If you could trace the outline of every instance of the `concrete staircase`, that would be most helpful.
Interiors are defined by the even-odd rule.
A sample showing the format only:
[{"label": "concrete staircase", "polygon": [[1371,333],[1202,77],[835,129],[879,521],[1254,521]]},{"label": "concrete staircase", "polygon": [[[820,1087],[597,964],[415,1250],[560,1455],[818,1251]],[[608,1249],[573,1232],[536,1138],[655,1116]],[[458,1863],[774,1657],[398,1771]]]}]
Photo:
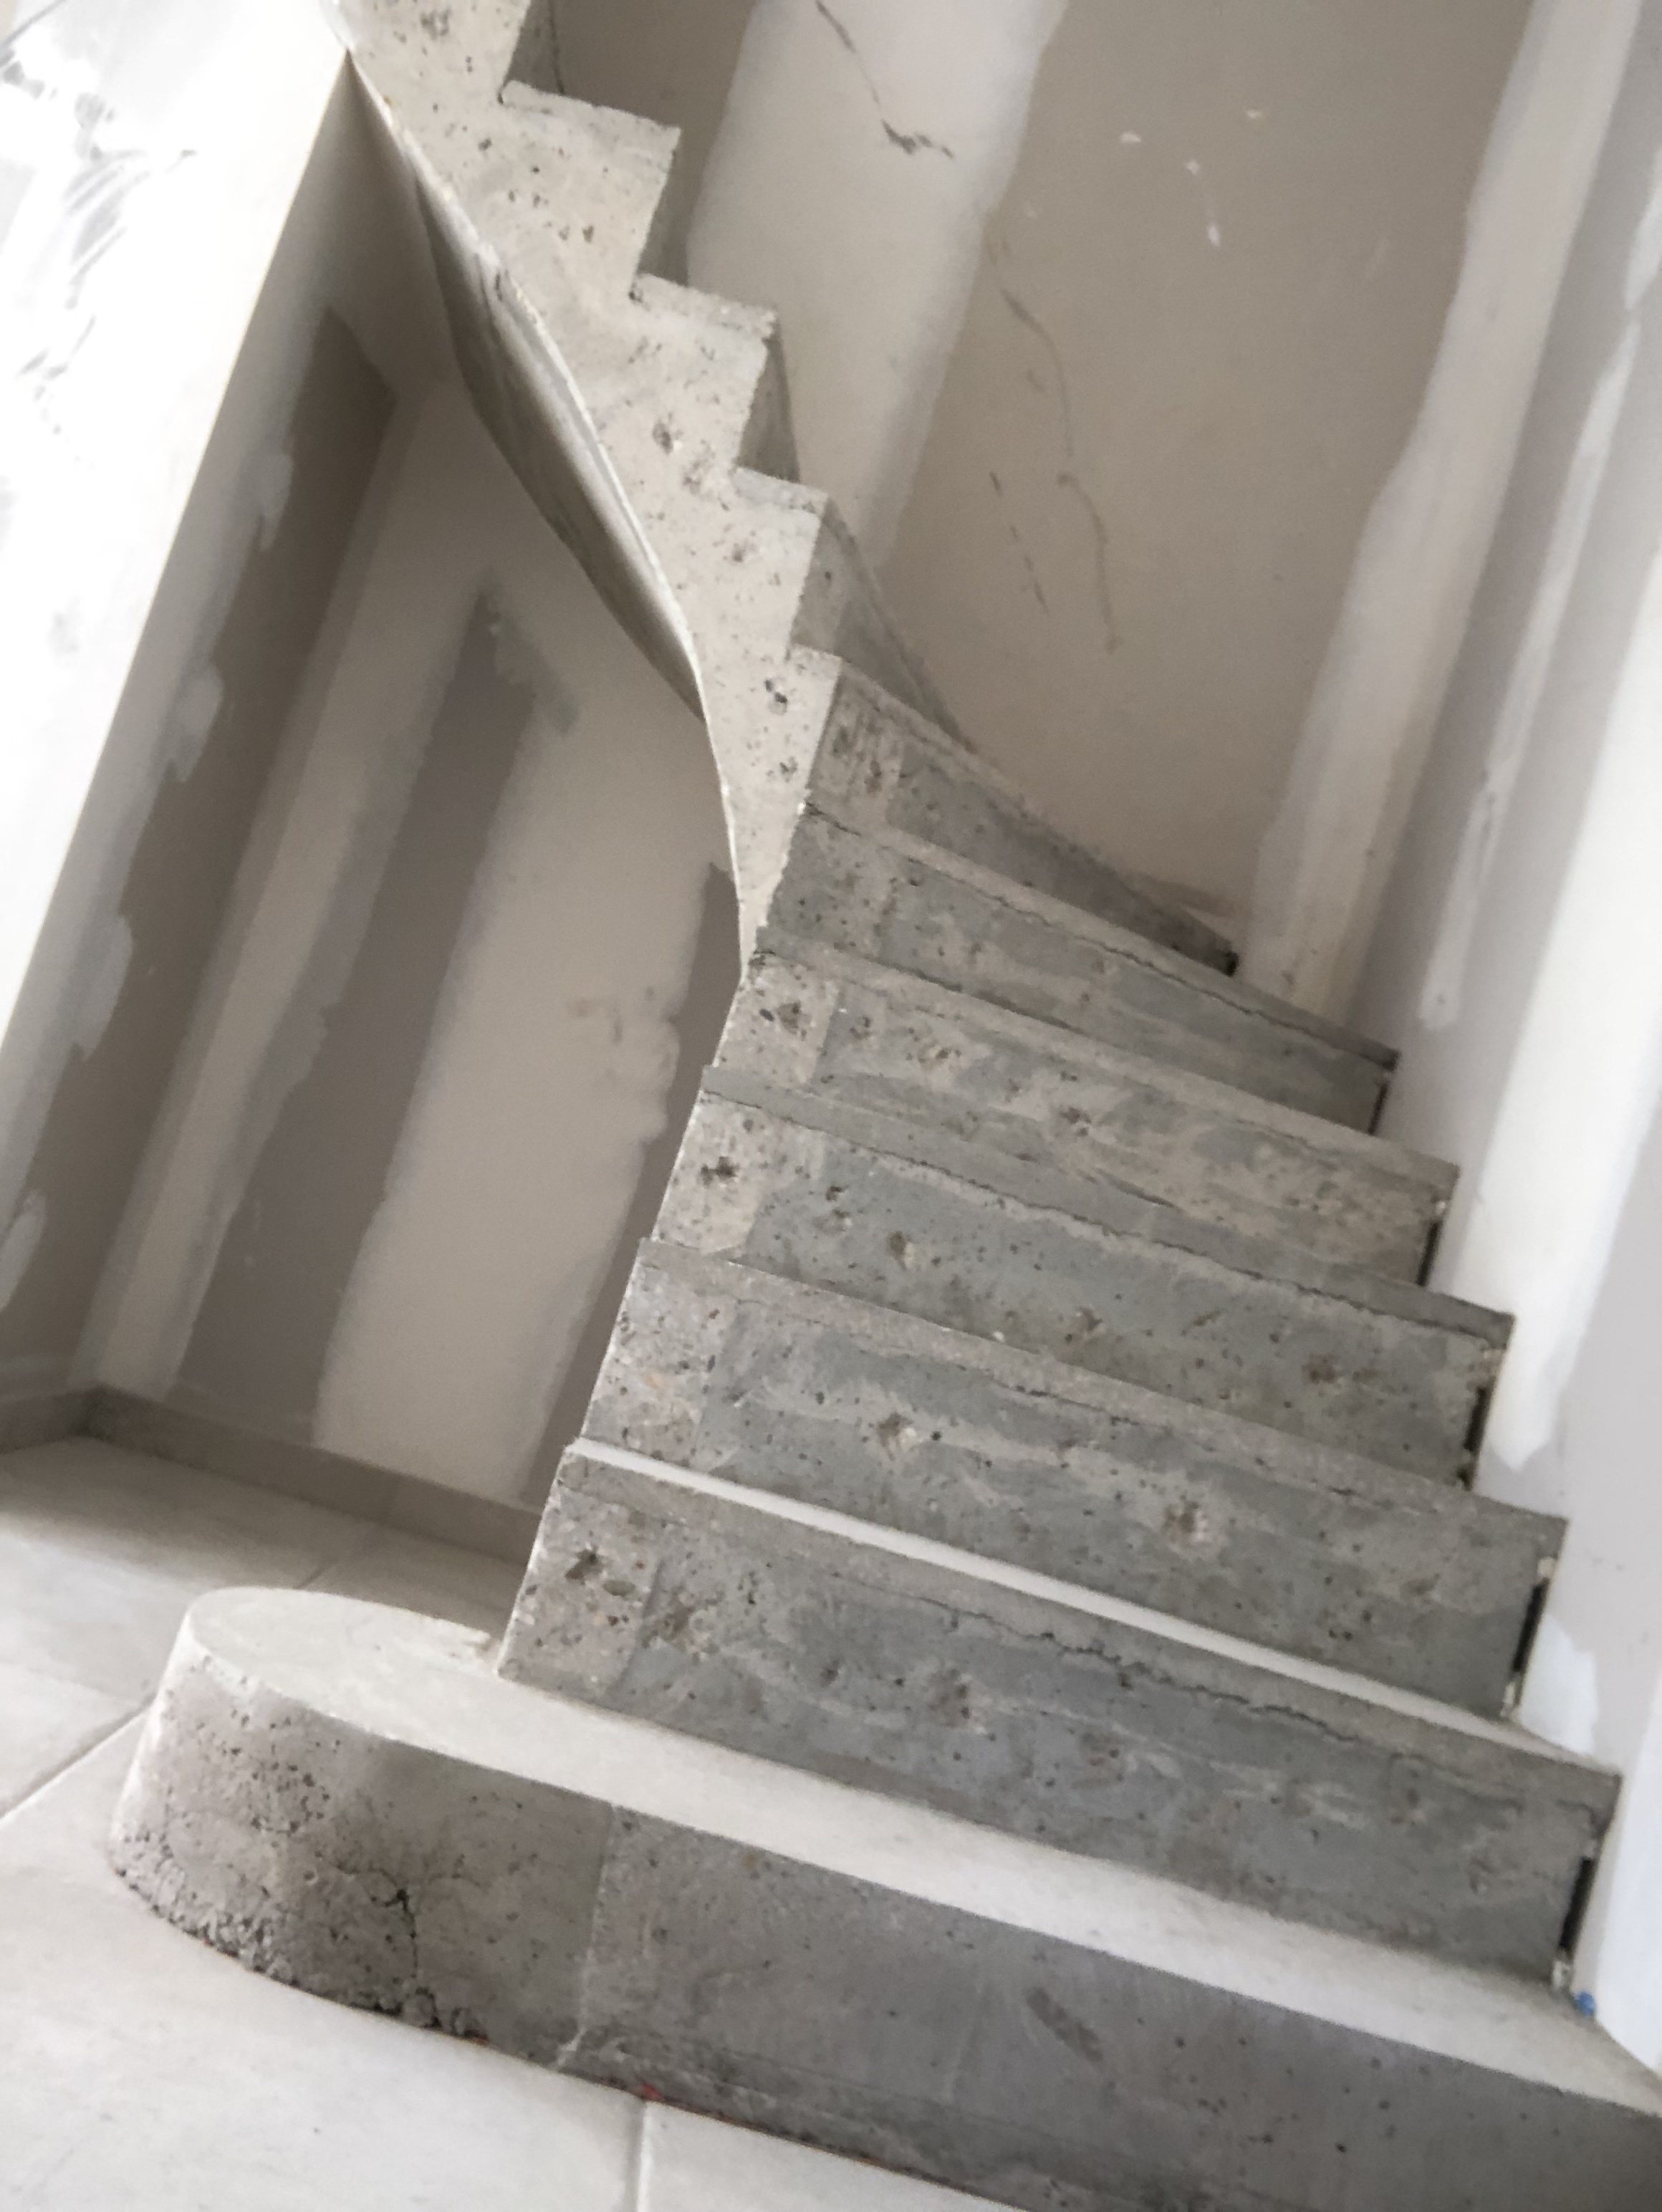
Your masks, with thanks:
[{"label": "concrete staircase", "polygon": [[[118,1817],[117,1863],[161,1912],[266,1972],[540,2061],[1044,2212],[1654,2212],[1662,2203],[1662,2089],[1555,1992],[1617,1790],[1614,1776],[1530,1737],[1505,1717],[1562,1528],[1465,1487],[1507,1325],[1420,1285],[1452,1172],[1372,1135],[1390,1054],[1234,982],[1227,946],[1040,823],[943,727],[825,503],[750,473],[754,422],[783,419],[770,336],[738,312],[642,283],[605,227],[622,172],[639,246],[655,141],[522,87],[535,31],[484,0],[471,9],[362,11],[360,62],[423,189],[459,331],[509,448],[569,531],[619,545],[616,599],[645,641],[695,670],[731,805],[750,965],[499,1652],[467,1631],[340,1598],[225,1592],[189,1620]],[[537,154],[563,167],[552,207],[606,234],[614,289],[492,203]],[[502,117],[521,166],[491,181],[476,152]]]}]

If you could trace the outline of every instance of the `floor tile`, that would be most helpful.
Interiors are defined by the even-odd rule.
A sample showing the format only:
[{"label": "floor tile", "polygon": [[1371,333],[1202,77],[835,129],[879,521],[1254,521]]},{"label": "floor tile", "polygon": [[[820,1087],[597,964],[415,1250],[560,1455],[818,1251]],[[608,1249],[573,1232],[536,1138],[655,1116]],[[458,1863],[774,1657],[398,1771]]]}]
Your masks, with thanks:
[{"label": "floor tile", "polygon": [[898,2176],[868,2166],[661,2106],[648,2107],[643,2135],[637,2212],[1001,2212],[984,2200]]},{"label": "floor tile", "polygon": [[137,1731],[133,1723],[0,1823],[0,2204],[9,2212],[630,2212],[639,2108],[626,2097],[575,2082],[463,2043],[321,2002],[251,1974],[154,1918],[108,1868],[101,1844]]},{"label": "floor tile", "polygon": [[362,1541],[365,1524],[334,1512],[82,1438],[38,1448],[0,1460],[0,1656],[117,1695],[141,1696],[153,1686],[186,1606],[201,1592],[236,1581],[294,1585],[308,1580]]},{"label": "floor tile", "polygon": [[137,1700],[113,1695],[11,1660],[0,1659],[0,1814],[9,1809],[32,1790],[106,1736],[134,1712]]}]

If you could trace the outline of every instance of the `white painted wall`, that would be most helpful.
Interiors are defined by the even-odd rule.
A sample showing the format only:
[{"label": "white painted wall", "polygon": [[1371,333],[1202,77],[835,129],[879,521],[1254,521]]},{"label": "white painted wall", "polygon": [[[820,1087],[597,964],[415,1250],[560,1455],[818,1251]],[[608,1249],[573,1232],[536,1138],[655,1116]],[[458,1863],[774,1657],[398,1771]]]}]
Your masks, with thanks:
[{"label": "white painted wall", "polygon": [[1590,204],[1571,258],[1490,556],[1361,984],[1357,1018],[1404,1052],[1384,1122],[1388,1133],[1461,1162],[1464,1174],[1439,1255],[1439,1285],[1519,1316],[1488,1426],[1478,1482],[1490,1494],[1569,1516],[1569,1538],[1521,1707],[1526,1724],[1623,1768],[1629,1784],[1595,1898],[1580,1969],[1606,2024],[1652,2066],[1662,2063],[1662,4],[1647,0]]},{"label": "white painted wall", "polygon": [[[118,0],[71,0],[16,36],[0,92],[0,664],[5,672],[6,737],[0,756],[0,1249],[15,1254],[31,1232],[19,1183],[64,1056],[88,1030],[120,957],[114,898],[134,828],[163,769],[165,704],[200,608],[180,608],[174,637],[153,639],[152,695],[116,712],[263,283],[343,65],[338,46],[316,10],[289,0],[153,0],[141,10]],[[226,465],[201,514],[205,536],[234,538],[243,456],[221,446]],[[250,441],[275,401],[271,389],[251,398]],[[299,369],[275,359],[274,386]]]},{"label": "white painted wall", "polygon": [[350,965],[462,629],[480,592],[489,591],[537,657],[544,704],[514,775],[445,980],[441,1005],[381,1203],[342,1305],[309,1437],[331,1449],[489,1496],[517,1498],[636,1187],[646,1148],[661,1131],[677,1042],[669,1022],[685,991],[709,870],[725,864],[727,840],[703,728],[644,662],[529,502],[460,397],[441,389],[422,407],[314,720],[301,717],[255,839],[219,970],[204,993],[88,1347],[90,1374],[158,1400],[172,1391],[224,1235],[283,1099],[305,1074]]}]

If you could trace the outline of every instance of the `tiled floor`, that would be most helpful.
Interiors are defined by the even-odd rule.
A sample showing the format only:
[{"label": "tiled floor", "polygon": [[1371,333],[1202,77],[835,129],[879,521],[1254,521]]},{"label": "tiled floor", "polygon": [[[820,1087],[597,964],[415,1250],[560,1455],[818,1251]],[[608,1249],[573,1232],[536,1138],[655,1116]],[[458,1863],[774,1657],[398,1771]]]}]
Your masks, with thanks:
[{"label": "tiled floor", "polygon": [[137,1729],[184,1609],[200,1591],[233,1582],[330,1588],[491,1627],[505,1617],[517,1577],[500,1563],[92,1443],[76,1440],[0,1458],[0,2206],[54,2212],[974,2212],[974,2201],[557,2077],[477,2047],[325,2003],[253,1976],[155,1920],[110,1871],[102,1844]]}]

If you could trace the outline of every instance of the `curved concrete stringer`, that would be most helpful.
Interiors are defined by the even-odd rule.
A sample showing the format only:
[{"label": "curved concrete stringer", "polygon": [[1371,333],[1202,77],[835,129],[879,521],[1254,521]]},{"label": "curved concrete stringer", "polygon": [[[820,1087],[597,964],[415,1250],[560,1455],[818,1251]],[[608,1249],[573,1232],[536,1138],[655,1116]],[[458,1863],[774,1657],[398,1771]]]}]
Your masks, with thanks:
[{"label": "curved concrete stringer", "polygon": [[537,88],[535,44],[514,0],[462,0],[426,9],[397,0],[350,0],[344,27],[360,76],[417,185],[464,375],[484,420],[547,518],[574,548],[636,640],[706,720],[724,793],[746,949],[760,927],[846,660],[938,726],[951,728],[947,710],[889,622],[861,557],[828,497],[793,483],[795,463],[775,317],[668,283],[652,273],[668,208],[677,133]]}]

